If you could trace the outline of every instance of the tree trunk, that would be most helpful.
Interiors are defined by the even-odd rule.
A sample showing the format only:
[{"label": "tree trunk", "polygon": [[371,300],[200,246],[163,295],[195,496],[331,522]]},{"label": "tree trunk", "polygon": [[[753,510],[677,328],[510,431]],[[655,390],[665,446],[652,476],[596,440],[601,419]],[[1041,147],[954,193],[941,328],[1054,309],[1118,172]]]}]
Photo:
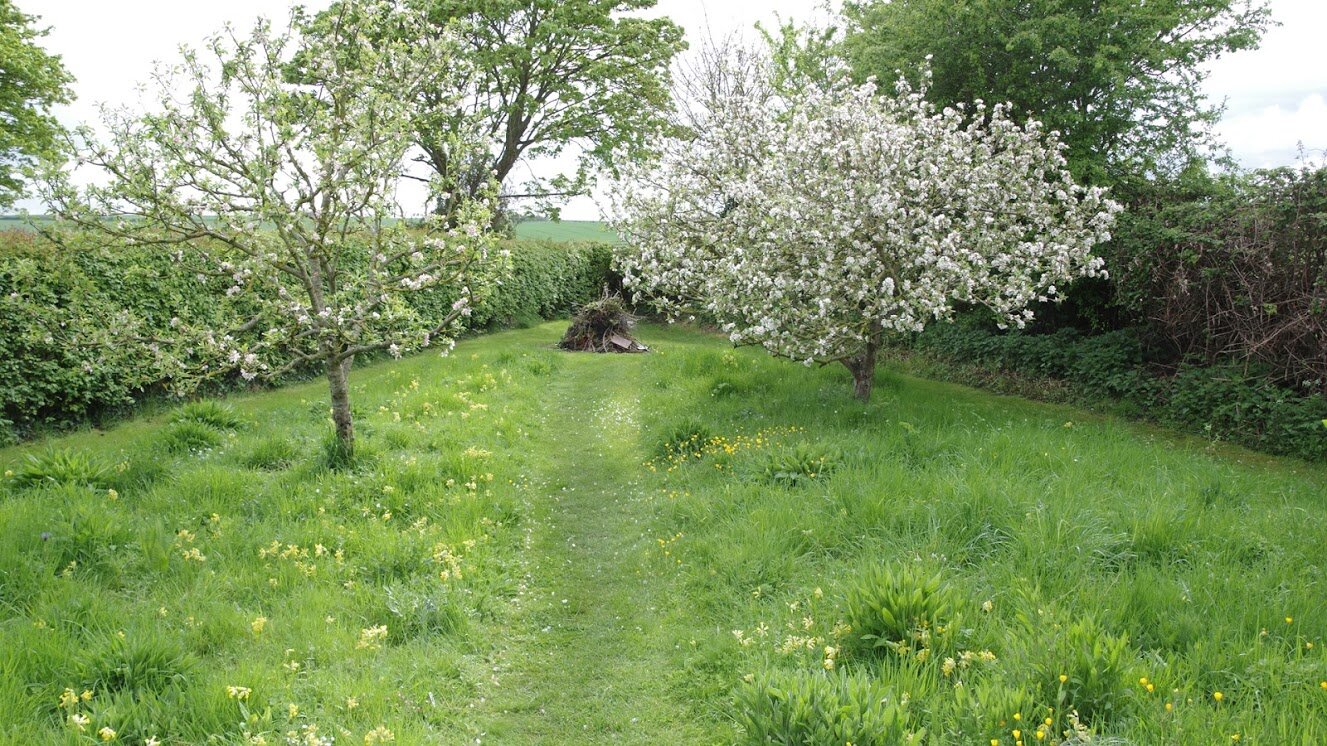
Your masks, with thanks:
[{"label": "tree trunk", "polygon": [[861,354],[842,360],[843,364],[848,368],[854,378],[854,397],[863,402],[869,401],[872,393],[877,360],[878,344],[876,340],[872,339]]},{"label": "tree trunk", "polygon": [[348,377],[351,365],[351,358],[338,363],[328,363],[327,374],[330,389],[332,418],[334,423],[338,449],[338,456],[348,461],[354,457],[354,428],[349,396]]}]

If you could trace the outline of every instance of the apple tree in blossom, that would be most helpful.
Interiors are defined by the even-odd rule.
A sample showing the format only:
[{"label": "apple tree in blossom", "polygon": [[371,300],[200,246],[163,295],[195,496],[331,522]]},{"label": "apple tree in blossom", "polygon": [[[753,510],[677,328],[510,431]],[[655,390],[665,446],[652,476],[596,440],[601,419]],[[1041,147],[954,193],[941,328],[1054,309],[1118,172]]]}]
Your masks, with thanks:
[{"label": "apple tree in blossom", "polygon": [[[1031,318],[1030,303],[1058,297],[1059,288],[1075,277],[1102,274],[1102,261],[1090,254],[1093,246],[1107,239],[1118,208],[1101,189],[1076,186],[1066,167],[1058,137],[1033,121],[1017,125],[1003,105],[937,109],[926,101],[925,91],[900,81],[891,93],[831,76],[816,84],[790,84],[772,62],[757,80],[727,86],[728,95],[711,97],[683,136],[666,143],[658,160],[633,168],[618,188],[614,223],[628,243],[619,261],[628,288],[672,314],[700,313],[717,320],[735,344],[759,344],[772,354],[810,363],[842,362],[852,373],[857,398],[870,398],[878,353],[888,334],[921,331],[930,321],[949,318],[958,304],[986,307],[1005,323],[1021,327]],[[716,69],[730,78],[744,73]]]},{"label": "apple tree in blossom", "polygon": [[[68,172],[53,170],[44,178],[44,196],[57,214],[81,227],[128,241],[159,244],[227,279],[229,294],[245,301],[253,316],[238,329],[190,329],[189,319],[173,320],[180,336],[152,347],[170,349],[178,368],[201,349],[252,379],[313,365],[326,370],[338,450],[351,457],[355,441],[347,375],[356,356],[385,349],[396,356],[414,348],[452,344],[450,336],[477,288],[479,267],[489,259],[491,200],[467,197],[449,225],[432,222],[406,225],[395,189],[405,175],[420,101],[444,107],[464,64],[455,32],[435,33],[424,13],[403,2],[356,2],[342,3],[342,16],[316,37],[276,31],[263,20],[245,37],[230,30],[210,40],[203,51],[186,50],[180,64],[157,71],[155,112],[108,111],[104,117],[104,141],[85,128],[70,140],[73,162],[96,174],[92,186],[78,187]],[[404,300],[405,294],[443,285],[456,289],[460,297],[444,318],[425,318]],[[411,41],[369,43],[373,24],[386,24]],[[453,133],[446,145],[460,154],[475,144],[463,133]],[[434,181],[434,199],[449,187]],[[289,74],[296,60],[303,74]]]}]

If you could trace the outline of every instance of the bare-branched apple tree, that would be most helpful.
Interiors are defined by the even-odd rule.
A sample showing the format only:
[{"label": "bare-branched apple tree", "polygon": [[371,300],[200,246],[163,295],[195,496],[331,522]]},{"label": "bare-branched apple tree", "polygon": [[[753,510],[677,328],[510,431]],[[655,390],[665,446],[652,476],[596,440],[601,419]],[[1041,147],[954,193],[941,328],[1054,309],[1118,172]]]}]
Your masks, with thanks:
[{"label": "bare-branched apple tree", "polygon": [[[68,173],[53,170],[45,179],[44,196],[58,215],[83,227],[129,241],[158,244],[189,259],[203,258],[230,280],[228,295],[244,300],[253,314],[239,329],[189,329],[189,318],[178,321],[179,337],[168,341],[179,366],[202,346],[240,370],[244,377],[271,376],[310,365],[326,369],[338,448],[348,458],[355,443],[347,375],[356,356],[385,349],[395,355],[415,348],[452,344],[450,336],[476,288],[476,269],[487,260],[491,203],[482,193],[466,200],[449,224],[404,222],[396,188],[406,173],[420,102],[454,106],[439,92],[458,91],[460,42],[454,33],[423,32],[429,19],[403,2],[344,2],[341,22],[332,19],[323,35],[302,37],[296,32],[278,32],[261,20],[247,37],[229,31],[212,39],[201,52],[185,50],[181,64],[157,72],[158,105],[152,113],[109,112],[104,116],[105,140],[84,129],[70,142],[74,163],[96,173],[95,185],[79,188]],[[444,318],[425,318],[404,299],[405,294],[442,285],[458,296]],[[460,154],[474,142],[458,131],[445,144]],[[381,27],[390,26],[403,41],[382,42]],[[435,198],[450,186],[434,181]],[[289,74],[298,60],[299,76]]]},{"label": "bare-branched apple tree", "polygon": [[798,83],[772,62],[752,80],[749,58],[735,71],[716,66],[716,73],[748,80],[723,85],[730,95],[710,98],[703,116],[692,116],[688,134],[665,144],[661,158],[634,169],[619,187],[615,222],[628,244],[619,262],[629,288],[673,313],[700,313],[717,320],[735,344],[759,344],[773,354],[808,363],[842,362],[852,373],[858,399],[870,398],[878,352],[889,334],[919,331],[930,321],[950,317],[958,304],[985,306],[1006,323],[1021,326],[1030,318],[1029,303],[1057,297],[1059,287],[1076,277],[1103,271],[1089,249],[1106,239],[1118,208],[1101,190],[1078,187],[1066,169],[1057,138],[1034,122],[1016,125],[1003,106],[937,110],[904,82],[885,95],[872,84],[856,87],[834,76]]}]

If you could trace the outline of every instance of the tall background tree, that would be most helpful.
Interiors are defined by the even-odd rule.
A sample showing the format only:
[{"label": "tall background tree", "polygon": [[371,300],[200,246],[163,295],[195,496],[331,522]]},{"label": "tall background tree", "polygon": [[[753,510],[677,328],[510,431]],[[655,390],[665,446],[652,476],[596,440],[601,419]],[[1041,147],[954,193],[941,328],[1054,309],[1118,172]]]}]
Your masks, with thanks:
[{"label": "tall background tree", "polygon": [[8,208],[24,191],[23,169],[34,159],[52,155],[61,129],[51,112],[51,106],[72,100],[72,93],[69,87],[73,80],[58,56],[47,53],[37,42],[48,32],[35,26],[40,18],[22,13],[11,0],[0,0],[0,208]]},{"label": "tall background tree", "polygon": [[[228,359],[247,378],[311,366],[322,367],[328,381],[338,457],[353,457],[354,433],[348,376],[355,357],[381,350],[397,355],[414,348],[449,344],[454,322],[464,313],[478,277],[473,270],[487,252],[488,199],[466,200],[446,226],[437,221],[406,226],[394,192],[406,172],[420,91],[460,96],[457,72],[464,68],[463,46],[453,34],[422,35],[426,17],[401,3],[354,1],[316,37],[278,31],[263,20],[245,37],[229,31],[214,38],[203,52],[186,51],[183,61],[158,73],[159,108],[149,113],[117,112],[105,117],[106,142],[85,128],[73,143],[74,161],[102,173],[102,183],[78,189],[66,171],[51,170],[42,194],[59,215],[83,228],[129,241],[161,245],[210,264],[230,285],[224,296],[250,304],[253,315],[241,329],[190,328],[190,319],[180,319],[178,339],[155,341],[185,365],[189,349],[207,348],[211,359]],[[459,299],[442,318],[425,318],[403,299],[405,293],[448,284],[458,288]],[[370,45],[367,41],[384,27],[411,31],[401,39]],[[298,58],[303,69],[300,83],[289,80],[290,65]]]},{"label": "tall background tree", "polygon": [[984,0],[852,0],[844,5],[847,22],[845,50],[858,76],[892,80],[901,72],[911,75],[929,54],[934,76],[930,94],[940,106],[980,100],[1012,103],[1015,115],[1034,117],[1062,135],[1071,169],[1080,180],[1119,187],[1138,180],[1173,175],[1200,158],[1220,110],[1204,102],[1201,90],[1205,64],[1226,53],[1256,47],[1271,18],[1263,0]]},{"label": "tall background tree", "polygon": [[[682,29],[668,19],[648,19],[628,14],[653,8],[656,0],[411,0],[428,14],[433,34],[452,28],[459,30],[470,65],[463,85],[466,95],[451,106],[444,105],[451,91],[422,92],[415,136],[423,152],[421,160],[442,179],[457,186],[434,204],[435,212],[448,216],[465,200],[480,194],[493,179],[501,185],[503,202],[531,200],[552,213],[563,199],[585,192],[592,172],[640,157],[655,143],[667,125],[664,115],[669,105],[669,67],[675,55],[685,47]],[[546,178],[519,178],[518,167],[532,159],[559,156],[572,147],[579,148],[575,170]],[[486,149],[457,152],[450,137],[461,130],[477,133]],[[339,11],[337,5],[314,20],[313,31],[318,34]]]}]

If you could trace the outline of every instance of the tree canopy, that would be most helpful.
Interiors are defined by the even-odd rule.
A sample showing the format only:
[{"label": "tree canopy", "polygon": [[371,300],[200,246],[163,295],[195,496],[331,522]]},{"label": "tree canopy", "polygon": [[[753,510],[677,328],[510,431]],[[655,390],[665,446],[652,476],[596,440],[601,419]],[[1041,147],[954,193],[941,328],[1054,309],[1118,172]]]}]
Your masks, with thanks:
[{"label": "tree canopy", "polygon": [[[1078,187],[1066,169],[1058,142],[1034,121],[1021,126],[1012,121],[1003,105],[977,107],[971,118],[958,109],[935,110],[922,92],[901,81],[892,95],[879,95],[874,85],[853,86],[822,76],[802,86],[787,77],[788,69],[767,65],[765,80],[725,86],[733,95],[715,99],[708,117],[693,124],[688,135],[666,142],[661,160],[637,166],[620,189],[617,226],[629,243],[619,262],[628,286],[672,312],[699,312],[718,320],[735,344],[759,344],[774,354],[809,363],[842,362],[853,373],[857,397],[869,399],[877,353],[888,333],[919,331],[931,320],[950,317],[958,303],[985,307],[1009,324],[1022,326],[1029,317],[1028,304],[1057,297],[1058,287],[1079,276],[1099,274],[1102,260],[1091,257],[1091,247],[1107,238],[1118,206],[1106,199],[1103,189]],[[737,78],[752,67],[739,58]]]},{"label": "tree canopy", "polygon": [[1093,183],[1118,185],[1131,178],[1172,173],[1186,166],[1209,141],[1209,130],[1219,111],[1203,101],[1200,85],[1206,63],[1227,52],[1255,47],[1271,19],[1263,0],[992,0],[851,0],[844,5],[847,24],[845,50],[858,76],[893,80],[901,73],[912,76],[928,55],[933,73],[930,95],[939,106],[978,101],[1011,102],[1015,115],[1035,118],[1062,136],[1074,174]]},{"label": "tree canopy", "polygon": [[[585,190],[590,172],[598,167],[612,168],[649,150],[667,124],[663,115],[669,105],[669,65],[684,45],[682,29],[666,18],[650,19],[625,14],[652,8],[656,0],[412,0],[412,4],[428,14],[431,35],[454,29],[459,33],[470,65],[462,84],[465,95],[451,106],[440,106],[435,97],[450,97],[450,91],[423,92],[422,108],[416,119],[416,138],[423,151],[423,161],[446,181],[458,187],[435,206],[441,214],[451,213],[459,199],[479,194],[493,178],[501,184],[503,198],[545,200],[548,206]],[[517,167],[532,158],[558,156],[571,146],[580,147],[576,170],[547,180],[530,177],[518,183]],[[454,132],[475,132],[487,149],[458,154],[449,141]],[[335,6],[313,22],[315,34],[338,12]]]},{"label": "tree canopy", "polygon": [[72,93],[69,87],[73,80],[58,56],[49,53],[36,43],[48,33],[34,26],[39,17],[23,14],[11,0],[0,0],[0,208],[12,205],[24,190],[23,168],[34,158],[50,155],[54,151],[60,126],[51,113],[51,106],[72,101]]}]

